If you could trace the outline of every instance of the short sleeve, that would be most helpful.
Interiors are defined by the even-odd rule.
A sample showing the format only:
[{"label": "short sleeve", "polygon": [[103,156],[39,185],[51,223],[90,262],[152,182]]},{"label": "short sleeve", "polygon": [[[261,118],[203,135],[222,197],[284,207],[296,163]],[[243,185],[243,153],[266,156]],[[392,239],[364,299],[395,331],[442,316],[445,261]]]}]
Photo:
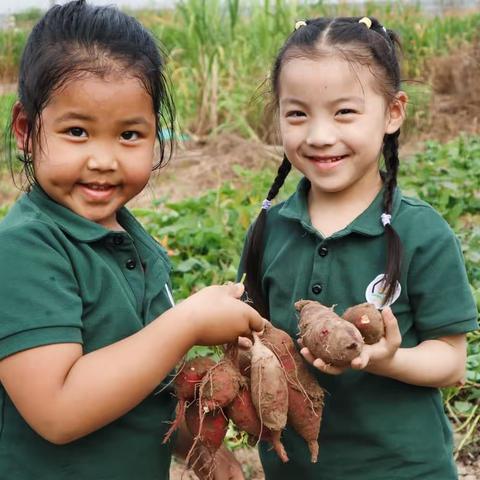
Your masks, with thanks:
[{"label": "short sleeve", "polygon": [[56,237],[57,233],[47,225],[37,221],[3,230],[0,234],[0,359],[17,352],[38,346],[56,343],[82,343],[82,303],[78,293],[78,288],[73,268],[67,254]]},{"label": "short sleeve", "polygon": [[428,232],[423,232],[423,241],[416,249],[411,260],[411,264],[408,275],[408,288],[410,301],[414,314],[414,321],[421,340],[436,338],[440,336],[465,333],[478,328],[477,318],[478,314],[476,306],[468,280],[461,248],[458,240],[448,225],[438,214],[431,212],[436,217],[426,222]]}]

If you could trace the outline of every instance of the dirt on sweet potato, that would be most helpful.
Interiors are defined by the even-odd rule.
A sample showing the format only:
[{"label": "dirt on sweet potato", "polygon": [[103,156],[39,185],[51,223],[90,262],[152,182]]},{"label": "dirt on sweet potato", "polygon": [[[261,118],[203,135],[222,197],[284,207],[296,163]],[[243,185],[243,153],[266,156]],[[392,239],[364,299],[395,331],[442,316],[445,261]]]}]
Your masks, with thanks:
[{"label": "dirt on sweet potato", "polygon": [[304,346],[308,348],[314,357],[322,359],[325,363],[339,367],[344,367],[349,365],[351,361],[360,354],[364,344],[364,341],[359,331],[354,325],[338,316],[332,309],[325,306],[318,302],[309,300],[301,300],[295,303],[295,307],[300,313],[300,319],[299,323],[300,335]]}]

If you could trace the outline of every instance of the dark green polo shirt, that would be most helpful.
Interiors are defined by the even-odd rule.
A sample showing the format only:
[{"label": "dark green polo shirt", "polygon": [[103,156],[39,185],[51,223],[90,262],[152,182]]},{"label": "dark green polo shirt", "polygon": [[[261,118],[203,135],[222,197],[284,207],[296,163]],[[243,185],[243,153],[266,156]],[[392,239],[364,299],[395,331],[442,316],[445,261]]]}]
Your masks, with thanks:
[{"label": "dark green polo shirt", "polygon": [[[17,352],[43,345],[68,342],[81,343],[85,353],[101,348],[135,333],[171,306],[168,291],[170,264],[166,254],[124,207],[118,212],[118,220],[126,232],[113,232],[76,214],[53,201],[37,186],[30,193],[21,197],[0,224],[0,359]],[[152,394],[124,416],[92,434],[66,445],[56,446],[43,439],[28,426],[0,384],[0,479],[22,480],[73,480],[154,480],[168,479],[171,448],[161,443],[174,409],[171,393]]]},{"label": "dark green polo shirt", "polygon": [[[349,370],[338,377],[315,372],[327,393],[319,441],[320,451],[318,463],[312,465],[306,443],[288,428],[281,436],[291,461],[283,465],[270,446],[261,444],[260,452],[267,480],[290,480],[295,477],[305,480],[452,480],[457,478],[452,452],[452,433],[444,412],[440,391],[435,388],[419,387],[360,371]],[[262,283],[268,299],[272,323],[296,337],[298,330],[298,317],[293,304],[299,299],[316,300],[328,306],[336,305],[335,310],[340,315],[350,306],[364,302],[377,277],[385,272],[386,240],[380,218],[382,211],[382,191],[363,213],[344,229],[325,239],[311,224],[307,206],[308,181],[303,179],[294,195],[285,202],[271,208],[267,217]],[[401,347],[412,347],[424,340],[444,335],[464,333],[477,328],[477,311],[468,283],[460,246],[449,226],[429,205],[421,201],[404,197],[397,191],[394,197],[392,223],[403,243],[404,255],[400,295],[391,307],[398,320],[403,339]]]}]

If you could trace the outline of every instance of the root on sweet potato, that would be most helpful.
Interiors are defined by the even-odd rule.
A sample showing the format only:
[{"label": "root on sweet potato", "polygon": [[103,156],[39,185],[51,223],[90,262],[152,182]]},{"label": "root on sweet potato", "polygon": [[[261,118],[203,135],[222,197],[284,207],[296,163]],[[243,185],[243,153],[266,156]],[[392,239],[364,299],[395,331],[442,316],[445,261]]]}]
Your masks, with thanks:
[{"label": "root on sweet potato", "polygon": [[199,396],[202,407],[208,410],[212,410],[226,406],[237,396],[243,381],[239,371],[229,358],[225,357],[207,371],[202,380],[200,387],[200,394]]},{"label": "root on sweet potato", "polygon": [[176,418],[172,423],[164,438],[163,443],[167,442],[183,420],[185,415],[185,410],[186,402],[194,400],[197,396],[201,381],[207,371],[215,365],[215,361],[209,357],[197,357],[190,360],[186,361],[176,375],[174,382],[174,388],[178,403],[176,411]]}]

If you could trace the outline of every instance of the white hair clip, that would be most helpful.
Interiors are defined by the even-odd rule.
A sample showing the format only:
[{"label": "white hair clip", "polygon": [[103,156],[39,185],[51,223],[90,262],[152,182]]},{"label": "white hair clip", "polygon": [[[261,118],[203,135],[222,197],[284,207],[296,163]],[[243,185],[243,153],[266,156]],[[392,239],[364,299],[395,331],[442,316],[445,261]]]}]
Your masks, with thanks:
[{"label": "white hair clip", "polygon": [[297,30],[302,27],[307,25],[307,24],[304,20],[300,20],[295,23],[294,29]]},{"label": "white hair clip", "polygon": [[367,17],[363,17],[357,22],[365,24],[368,29],[370,29],[372,25],[372,21],[371,19]]},{"label": "white hair clip", "polygon": [[383,31],[386,33],[387,33],[387,28],[386,30],[385,26],[382,26]]},{"label": "white hair clip", "polygon": [[384,227],[389,224],[391,224],[391,215],[386,213],[382,213],[381,216],[381,220],[382,224]]},{"label": "white hair clip", "polygon": [[272,202],[270,200],[266,199],[262,201],[262,207],[260,208],[267,210],[271,207]]}]

